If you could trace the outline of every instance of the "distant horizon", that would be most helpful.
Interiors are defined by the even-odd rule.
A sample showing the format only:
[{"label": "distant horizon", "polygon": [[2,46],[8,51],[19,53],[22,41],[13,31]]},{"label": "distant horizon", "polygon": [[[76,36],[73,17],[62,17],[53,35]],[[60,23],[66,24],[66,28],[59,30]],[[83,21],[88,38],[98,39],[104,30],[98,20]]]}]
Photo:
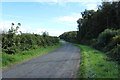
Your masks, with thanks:
[{"label": "distant horizon", "polygon": [[102,3],[100,2],[2,2],[2,16],[3,30],[8,31],[8,30],[11,26],[11,23],[15,23],[17,26],[17,23],[21,23],[20,30],[21,31],[24,33],[34,33],[41,34],[41,33],[46,31],[48,32],[50,36],[58,36],[63,33],[69,31],[77,31],[77,25],[78,25],[76,21],[80,18],[82,17],[81,14],[85,9],[90,10],[97,10],[97,5],[99,5]]}]

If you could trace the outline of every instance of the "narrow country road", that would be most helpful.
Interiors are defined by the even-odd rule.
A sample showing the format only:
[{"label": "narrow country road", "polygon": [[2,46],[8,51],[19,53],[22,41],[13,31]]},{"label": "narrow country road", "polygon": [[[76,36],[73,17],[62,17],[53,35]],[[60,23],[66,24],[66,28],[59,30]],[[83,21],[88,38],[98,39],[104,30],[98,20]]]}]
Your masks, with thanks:
[{"label": "narrow country road", "polygon": [[52,52],[50,52],[41,56],[39,56],[30,60],[24,62],[19,64],[17,64],[11,67],[7,68],[2,71],[2,77],[5,78],[75,78],[78,70],[79,70],[80,55],[80,51],[79,48],[73,45],[67,43],[63,41],[62,40],[63,45],[62,47]]}]

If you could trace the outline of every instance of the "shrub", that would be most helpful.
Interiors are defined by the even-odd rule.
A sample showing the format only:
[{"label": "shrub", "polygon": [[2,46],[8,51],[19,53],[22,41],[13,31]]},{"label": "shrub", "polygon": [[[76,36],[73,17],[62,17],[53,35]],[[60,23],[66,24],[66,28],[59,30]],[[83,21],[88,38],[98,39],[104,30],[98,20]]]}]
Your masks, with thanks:
[{"label": "shrub", "polygon": [[105,29],[99,36],[98,39],[98,43],[104,46],[106,45],[111,41],[112,37],[114,37],[116,33],[114,30],[109,29]]},{"label": "shrub", "polygon": [[119,56],[120,58],[120,30],[113,30],[107,29],[98,35],[100,36],[97,38],[97,43],[95,39],[92,40],[91,43],[92,41],[92,46],[95,48],[107,53],[109,56],[115,60],[120,61]]},{"label": "shrub", "polygon": [[116,36],[112,38],[111,42],[107,45],[105,46],[104,51],[105,52],[107,52],[114,48],[116,46],[118,45],[116,44],[120,44],[120,35],[116,35]]},{"label": "shrub", "polygon": [[20,51],[14,46],[10,47],[6,48],[8,49],[2,49],[2,51],[8,54],[15,54],[13,53]]}]

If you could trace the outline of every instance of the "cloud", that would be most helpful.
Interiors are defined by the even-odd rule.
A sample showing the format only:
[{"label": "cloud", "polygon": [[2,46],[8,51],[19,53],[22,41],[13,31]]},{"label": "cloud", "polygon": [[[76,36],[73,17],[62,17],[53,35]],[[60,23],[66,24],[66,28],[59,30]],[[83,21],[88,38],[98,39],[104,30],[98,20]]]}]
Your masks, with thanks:
[{"label": "cloud", "polygon": [[[7,32],[11,27],[11,23],[12,23],[16,24],[12,27],[15,28],[16,28],[16,27],[18,23],[19,22],[13,21],[2,21],[2,23],[0,23],[0,24],[2,31],[3,31]],[[19,31],[26,32],[30,32],[31,27],[24,26],[20,26],[19,29]]]},{"label": "cloud", "polygon": [[56,18],[56,22],[57,21],[60,23],[58,24],[63,24],[70,27],[74,27],[78,25],[76,21],[80,18],[82,18],[82,15],[79,13],[72,13],[72,14],[67,16],[63,16]]},{"label": "cloud", "polygon": [[102,4],[99,2],[83,2],[82,5],[86,7],[87,10],[97,10],[98,5]]},{"label": "cloud", "polygon": [[2,29],[1,27],[2,31],[8,31],[11,27],[11,23],[16,23],[16,21],[2,21],[1,24]]},{"label": "cloud", "polygon": [[2,33],[3,29],[3,24],[0,20],[0,33]]},{"label": "cloud", "polygon": [[[64,32],[63,30],[54,29],[44,28],[40,27],[42,28],[37,28],[26,26],[21,26],[23,25],[20,26],[18,31],[22,31],[24,33],[30,33],[41,34],[46,31],[48,32],[50,36],[58,36]],[[2,21],[4,22],[0,22],[0,29],[1,27],[0,34],[2,31],[7,32],[11,27],[11,23],[14,23],[16,25],[12,27],[16,28],[17,24],[17,22],[15,21]]]},{"label": "cloud", "polygon": [[41,34],[46,31],[50,34],[48,35],[57,36],[58,36],[64,32],[66,31],[55,29],[43,28],[38,28],[34,30],[37,31],[35,32]]},{"label": "cloud", "polygon": [[67,22],[74,22],[78,20],[78,19],[82,17],[80,14],[81,13],[73,13],[73,14],[68,16],[64,16],[56,18],[58,21]]}]

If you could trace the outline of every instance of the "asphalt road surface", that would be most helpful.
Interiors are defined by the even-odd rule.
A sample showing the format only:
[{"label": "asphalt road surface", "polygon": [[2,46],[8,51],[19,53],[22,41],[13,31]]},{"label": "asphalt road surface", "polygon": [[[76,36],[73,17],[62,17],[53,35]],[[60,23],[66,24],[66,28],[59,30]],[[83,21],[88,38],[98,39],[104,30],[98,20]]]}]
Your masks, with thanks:
[{"label": "asphalt road surface", "polygon": [[3,70],[2,71],[2,78],[76,78],[76,75],[79,69],[80,57],[80,52],[79,48],[73,45],[67,43],[63,41],[62,40],[63,45],[62,47],[54,51],[48,53],[41,56],[39,56],[30,60],[20,63],[10,67]]}]

